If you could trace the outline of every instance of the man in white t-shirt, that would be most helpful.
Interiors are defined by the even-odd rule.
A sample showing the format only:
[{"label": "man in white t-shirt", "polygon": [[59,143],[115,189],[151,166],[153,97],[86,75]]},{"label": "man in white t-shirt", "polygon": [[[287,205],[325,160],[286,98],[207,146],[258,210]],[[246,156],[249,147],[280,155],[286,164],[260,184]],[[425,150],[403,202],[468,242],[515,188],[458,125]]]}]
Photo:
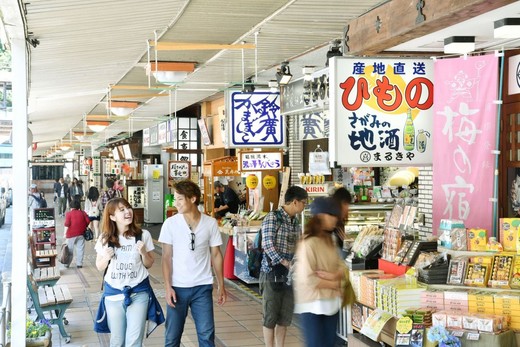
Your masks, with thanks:
[{"label": "man in white t-shirt", "polygon": [[194,183],[188,180],[179,182],[174,185],[174,193],[175,203],[178,213],[165,221],[161,229],[159,240],[162,244],[162,269],[164,280],[167,305],[167,311],[165,335],[165,347],[179,347],[187,313],[190,308],[196,328],[199,346],[214,346],[215,334],[212,293],[213,289],[213,275],[210,268],[212,264],[217,281],[217,303],[222,306],[226,300],[226,294],[223,277],[223,259],[220,249],[222,241],[216,220],[200,212],[197,207],[200,201],[201,193],[199,187]]}]

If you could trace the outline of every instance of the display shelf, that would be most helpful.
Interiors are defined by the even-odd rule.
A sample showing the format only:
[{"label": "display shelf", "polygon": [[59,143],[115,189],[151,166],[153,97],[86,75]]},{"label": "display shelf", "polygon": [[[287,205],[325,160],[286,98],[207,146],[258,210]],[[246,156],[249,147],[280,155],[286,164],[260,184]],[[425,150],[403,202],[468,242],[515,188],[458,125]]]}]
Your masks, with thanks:
[{"label": "display shelf", "polygon": [[441,289],[445,290],[456,289],[462,289],[477,290],[481,291],[500,292],[505,292],[503,291],[520,293],[520,290],[516,289],[504,288],[492,288],[488,287],[468,286],[460,285],[440,284],[424,284],[427,285],[428,289]]},{"label": "display shelf", "polygon": [[512,252],[507,252],[485,251],[458,251],[450,249],[441,246],[437,246],[437,251],[441,253],[447,253],[453,256],[454,257],[468,257],[489,256],[493,256],[502,253],[510,253]]}]

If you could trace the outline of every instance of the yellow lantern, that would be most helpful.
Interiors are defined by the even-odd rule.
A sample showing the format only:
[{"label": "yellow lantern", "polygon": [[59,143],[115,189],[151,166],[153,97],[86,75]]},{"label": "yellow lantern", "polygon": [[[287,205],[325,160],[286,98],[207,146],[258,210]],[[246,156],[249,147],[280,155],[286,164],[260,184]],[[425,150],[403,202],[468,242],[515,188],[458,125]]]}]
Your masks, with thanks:
[{"label": "yellow lantern", "polygon": [[276,185],[276,179],[274,176],[270,175],[266,175],[263,179],[263,186],[268,190],[269,190],[273,189]]},{"label": "yellow lantern", "polygon": [[247,176],[246,181],[246,186],[250,189],[255,189],[258,185],[258,177],[256,176],[257,175],[251,174]]}]

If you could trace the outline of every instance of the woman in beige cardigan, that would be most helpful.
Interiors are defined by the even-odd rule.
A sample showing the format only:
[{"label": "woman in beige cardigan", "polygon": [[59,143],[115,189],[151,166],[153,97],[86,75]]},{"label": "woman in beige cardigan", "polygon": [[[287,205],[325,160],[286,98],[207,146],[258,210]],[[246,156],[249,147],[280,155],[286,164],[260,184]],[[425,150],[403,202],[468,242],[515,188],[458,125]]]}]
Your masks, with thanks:
[{"label": "woman in beige cardigan", "polygon": [[332,235],[340,213],[339,206],[332,198],[315,198],[310,206],[313,216],[305,226],[304,235],[297,248],[294,275],[295,307],[295,313],[300,314],[302,329],[305,340],[305,347],[322,347],[335,346],[336,330],[341,304],[341,284],[345,274],[345,263],[339,256]]}]

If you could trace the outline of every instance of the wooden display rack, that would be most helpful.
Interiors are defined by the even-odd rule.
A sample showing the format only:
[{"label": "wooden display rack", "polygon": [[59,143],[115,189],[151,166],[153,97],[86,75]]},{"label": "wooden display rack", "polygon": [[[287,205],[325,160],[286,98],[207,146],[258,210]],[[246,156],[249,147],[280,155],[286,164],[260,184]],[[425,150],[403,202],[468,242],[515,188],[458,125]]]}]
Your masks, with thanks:
[{"label": "wooden display rack", "polygon": [[34,268],[47,267],[55,267],[57,254],[56,245],[56,232],[55,225],[54,208],[41,208],[33,210],[32,228],[32,234],[30,240],[32,263]]}]

